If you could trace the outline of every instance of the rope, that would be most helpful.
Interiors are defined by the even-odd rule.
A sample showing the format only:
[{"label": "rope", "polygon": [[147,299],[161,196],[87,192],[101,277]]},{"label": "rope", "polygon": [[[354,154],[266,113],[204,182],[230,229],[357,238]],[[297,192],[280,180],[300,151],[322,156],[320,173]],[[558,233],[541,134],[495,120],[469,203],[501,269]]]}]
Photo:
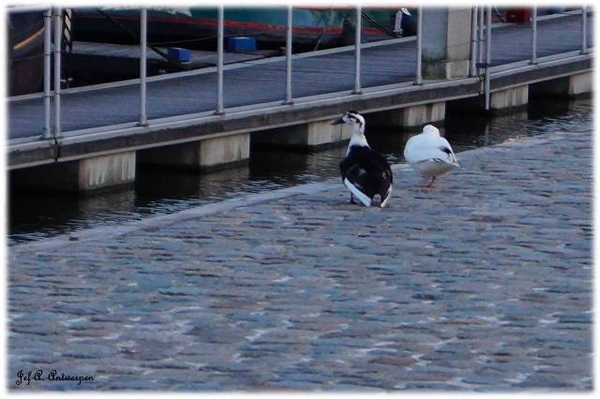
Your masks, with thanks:
[{"label": "rope", "polygon": [[393,31],[386,27],[382,25],[370,16],[365,12],[361,10],[361,15],[363,19],[367,20],[372,25],[384,33],[392,37],[397,37],[395,33]]}]

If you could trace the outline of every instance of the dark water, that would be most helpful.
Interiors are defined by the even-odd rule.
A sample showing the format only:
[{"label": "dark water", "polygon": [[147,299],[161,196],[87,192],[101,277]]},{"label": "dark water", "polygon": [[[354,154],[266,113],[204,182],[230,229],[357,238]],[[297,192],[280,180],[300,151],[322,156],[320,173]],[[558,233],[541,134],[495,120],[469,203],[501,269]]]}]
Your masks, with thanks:
[{"label": "dark water", "polygon": [[[346,146],[342,145],[333,149],[305,154],[289,151],[252,149],[249,165],[242,167],[206,174],[165,170],[161,171],[142,169],[137,171],[135,187],[126,191],[104,194],[88,198],[76,198],[67,196],[30,194],[10,189],[8,195],[8,244],[37,240],[94,226],[117,224],[152,216],[172,213],[200,205],[245,195],[307,183],[323,181],[338,176],[338,164],[345,154]],[[593,113],[592,100],[577,100],[573,101],[552,99],[531,101],[526,111],[493,118],[449,112],[441,130],[449,140],[456,152],[555,131],[593,131]],[[404,162],[401,152],[409,135],[396,132],[388,128],[369,127],[367,118],[367,137],[372,147],[386,154],[392,163]]]}]

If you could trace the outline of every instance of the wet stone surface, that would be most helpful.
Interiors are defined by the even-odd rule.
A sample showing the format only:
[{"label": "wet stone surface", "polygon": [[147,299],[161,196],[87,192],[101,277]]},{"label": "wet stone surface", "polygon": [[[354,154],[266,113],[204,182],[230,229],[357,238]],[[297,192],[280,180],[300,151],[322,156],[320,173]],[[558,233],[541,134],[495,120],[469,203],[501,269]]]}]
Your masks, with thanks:
[{"label": "wet stone surface", "polygon": [[[140,223],[132,228],[97,228],[67,236],[9,247],[8,317],[8,388],[12,390],[76,390],[268,391],[273,390],[369,391],[394,390],[507,391],[535,390],[584,391],[592,389],[592,157],[591,132],[551,134],[458,154],[463,168],[439,179],[434,190],[419,187],[425,182],[403,165],[396,166],[394,196],[388,209],[369,209],[349,204],[347,191],[338,180],[264,195]],[[51,369],[69,376],[92,376],[94,381],[49,380]],[[43,371],[39,379],[19,382],[19,373]]]}]

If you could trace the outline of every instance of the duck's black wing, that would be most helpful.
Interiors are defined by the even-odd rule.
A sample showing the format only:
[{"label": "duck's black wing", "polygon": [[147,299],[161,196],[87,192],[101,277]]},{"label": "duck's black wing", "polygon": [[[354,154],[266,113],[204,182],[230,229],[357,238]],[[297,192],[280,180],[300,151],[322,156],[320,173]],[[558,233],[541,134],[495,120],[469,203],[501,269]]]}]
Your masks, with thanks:
[{"label": "duck's black wing", "polygon": [[367,147],[352,147],[349,152],[348,156],[340,163],[340,170],[342,179],[346,185],[351,184],[355,189],[359,191],[370,199],[379,194],[383,204],[391,192],[391,186],[393,182],[393,175],[389,164],[386,158],[379,153]]}]

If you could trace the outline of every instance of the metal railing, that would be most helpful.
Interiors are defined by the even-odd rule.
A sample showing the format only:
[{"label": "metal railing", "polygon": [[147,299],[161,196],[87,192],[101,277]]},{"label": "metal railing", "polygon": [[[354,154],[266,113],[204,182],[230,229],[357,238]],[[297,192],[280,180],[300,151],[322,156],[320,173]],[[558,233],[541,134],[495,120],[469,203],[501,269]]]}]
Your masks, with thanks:
[{"label": "metal railing", "polygon": [[353,94],[361,94],[362,90],[361,89],[361,36],[362,28],[361,7],[359,4],[356,8],[355,25],[355,80]]},{"label": "metal railing", "polygon": [[61,133],[61,75],[62,53],[61,49],[62,45],[62,15],[61,8],[57,7],[53,16],[54,22],[54,129],[53,133],[55,137],[60,137]]},{"label": "metal railing", "polygon": [[51,88],[51,63],[52,59],[51,50],[51,27],[52,9],[47,9],[44,13],[44,115],[43,138],[48,139],[53,138],[51,126],[51,111],[50,111],[52,99]]},{"label": "metal railing", "polygon": [[293,9],[291,5],[287,7],[286,32],[286,46],[285,50],[286,60],[286,96],[283,104],[293,105],[292,82],[292,57],[293,23]]},{"label": "metal railing", "polygon": [[[45,32],[44,37],[44,119],[42,137],[46,139],[56,139],[61,137],[61,55],[62,13],[60,6],[45,10],[44,19]],[[490,68],[492,60],[492,6],[473,7],[471,22],[472,26],[470,41],[471,54],[469,62],[470,67],[469,76],[480,76],[484,83],[485,108],[490,109]],[[152,122],[148,119],[147,100],[147,9],[140,8],[140,73],[139,84],[140,102],[137,126],[147,126]],[[217,100],[214,113],[218,115],[226,114],[224,102],[224,7],[220,5],[218,9],[217,44]],[[287,11],[285,60],[285,98],[281,100],[283,104],[294,105],[294,99],[292,88],[292,72],[293,62],[292,49],[293,33],[292,6],[288,6]],[[356,17],[354,55],[354,87],[351,94],[362,94],[361,77],[361,50],[363,46],[361,42],[361,7],[357,6],[355,10]],[[416,41],[416,67],[414,85],[423,85],[422,66],[422,8],[419,6]],[[534,65],[538,63],[537,50],[537,7],[533,7],[531,22],[532,34],[531,55],[530,64]],[[587,34],[587,9],[584,5],[582,9],[582,35],[581,54],[588,53]],[[54,67],[50,66],[53,57]],[[54,39],[50,38],[53,30]],[[53,83],[53,88],[51,88],[51,78]]]},{"label": "metal railing", "polygon": [[492,10],[491,5],[487,7],[486,20],[485,25],[486,27],[485,40],[486,59],[485,63],[486,67],[484,91],[485,101],[485,110],[490,110],[490,99],[491,95],[490,88],[490,78],[491,56],[491,50],[492,28],[491,20]]},{"label": "metal railing", "polygon": [[415,85],[422,85],[422,24],[422,7],[419,7],[418,15],[417,30],[417,45],[416,68],[416,72]]},{"label": "metal railing", "polygon": [[537,6],[533,5],[532,16],[532,52],[531,59],[530,63],[533,65],[537,64]]},{"label": "metal railing", "polygon": [[147,115],[147,61],[147,9],[142,8],[140,12],[140,111],[139,126],[147,126],[148,122]]},{"label": "metal railing", "polygon": [[217,92],[217,105],[216,114],[224,114],[224,70],[223,66],[224,62],[224,6],[220,5],[218,8],[218,35],[217,46],[218,52],[217,71],[218,75]]},{"label": "metal railing", "polygon": [[583,54],[587,53],[588,49],[587,44],[587,7],[585,4],[582,8],[582,47],[581,51],[582,53]]}]

